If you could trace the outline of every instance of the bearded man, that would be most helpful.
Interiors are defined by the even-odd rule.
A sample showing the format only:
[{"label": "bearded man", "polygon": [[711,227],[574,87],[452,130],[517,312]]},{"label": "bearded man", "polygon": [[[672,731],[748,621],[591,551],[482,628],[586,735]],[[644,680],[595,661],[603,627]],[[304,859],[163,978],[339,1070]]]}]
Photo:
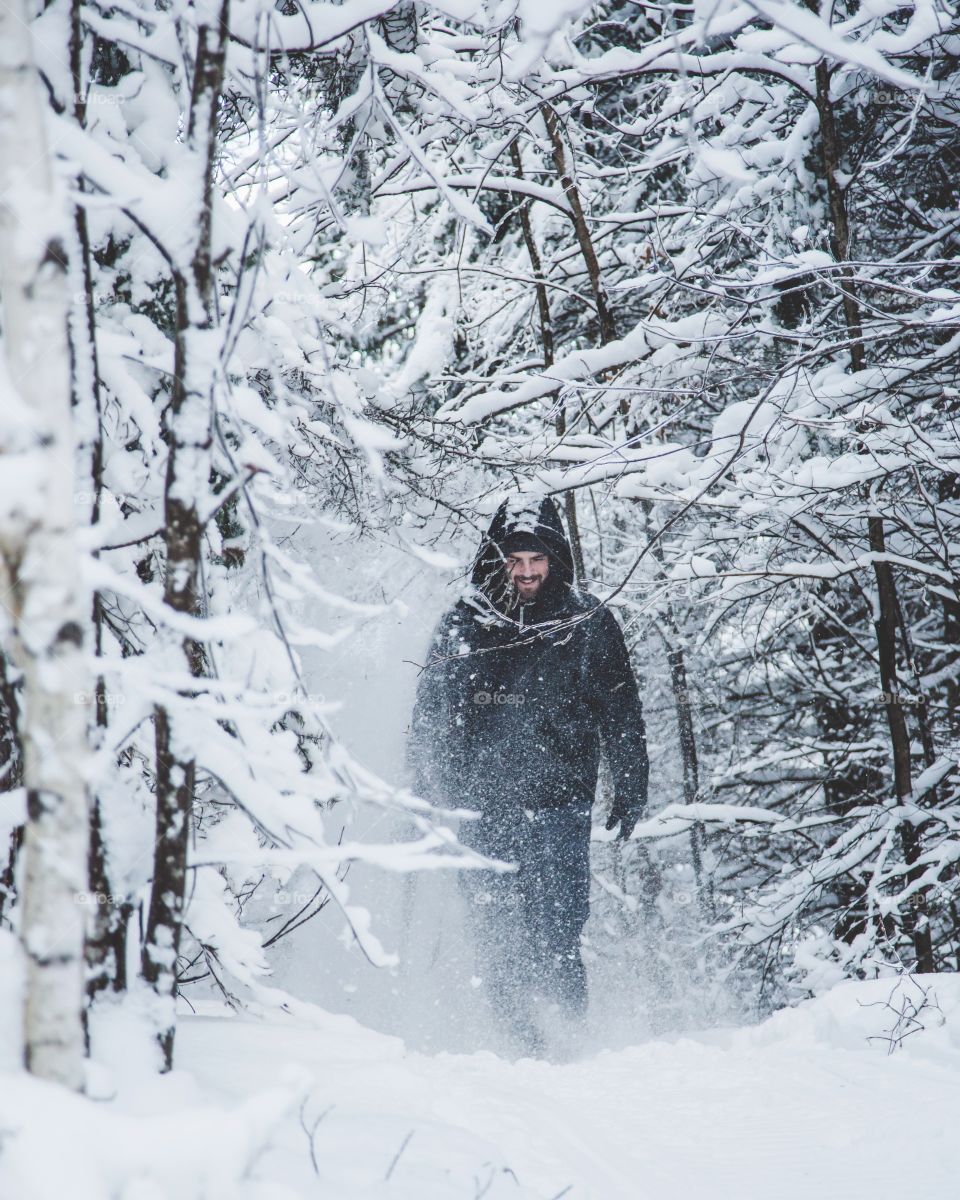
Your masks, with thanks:
[{"label": "bearded man", "polygon": [[481,975],[492,1007],[522,1051],[541,1053],[550,1013],[577,1021],[586,1013],[587,991],[579,937],[589,914],[591,813],[595,798],[602,744],[615,794],[607,828],[628,839],[647,804],[648,760],[641,706],[623,635],[610,609],[574,585],[571,550],[553,500],[520,495],[505,502],[497,512],[475,558],[470,588],[440,621],[418,687],[408,750],[415,792],[437,804],[474,810],[479,817],[461,824],[460,840],[484,855],[515,867],[511,872],[463,871]]}]

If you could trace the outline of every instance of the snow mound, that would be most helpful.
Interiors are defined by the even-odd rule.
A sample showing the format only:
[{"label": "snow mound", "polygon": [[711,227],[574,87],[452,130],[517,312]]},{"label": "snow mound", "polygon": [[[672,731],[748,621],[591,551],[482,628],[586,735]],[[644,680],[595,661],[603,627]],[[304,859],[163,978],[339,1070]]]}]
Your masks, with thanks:
[{"label": "snow mound", "polygon": [[865,981],[844,981],[812,1000],[777,1013],[755,1028],[739,1031],[736,1036],[746,1045],[761,1047],[778,1043],[852,1051],[874,1048],[888,1053],[901,1050],[908,1055],[948,1062],[953,1058],[960,1071],[960,975],[908,975]]}]

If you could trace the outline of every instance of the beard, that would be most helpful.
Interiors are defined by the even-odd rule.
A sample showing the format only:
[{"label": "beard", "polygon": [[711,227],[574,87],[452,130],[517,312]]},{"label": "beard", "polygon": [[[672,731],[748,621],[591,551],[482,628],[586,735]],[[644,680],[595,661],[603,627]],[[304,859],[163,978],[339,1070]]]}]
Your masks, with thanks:
[{"label": "beard", "polygon": [[544,582],[544,577],[536,577],[535,579],[524,582],[518,580],[514,581],[514,589],[518,597],[522,600],[532,599],[539,595],[542,590]]}]

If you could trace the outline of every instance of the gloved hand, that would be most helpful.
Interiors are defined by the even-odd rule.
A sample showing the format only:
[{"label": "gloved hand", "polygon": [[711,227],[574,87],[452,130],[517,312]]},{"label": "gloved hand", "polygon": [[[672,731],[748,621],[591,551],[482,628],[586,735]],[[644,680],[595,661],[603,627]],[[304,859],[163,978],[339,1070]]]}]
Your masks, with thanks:
[{"label": "gloved hand", "polygon": [[620,830],[617,836],[617,840],[629,840],[642,813],[642,809],[631,808],[627,803],[619,798],[615,798],[606,826],[607,831],[613,830],[619,824]]}]

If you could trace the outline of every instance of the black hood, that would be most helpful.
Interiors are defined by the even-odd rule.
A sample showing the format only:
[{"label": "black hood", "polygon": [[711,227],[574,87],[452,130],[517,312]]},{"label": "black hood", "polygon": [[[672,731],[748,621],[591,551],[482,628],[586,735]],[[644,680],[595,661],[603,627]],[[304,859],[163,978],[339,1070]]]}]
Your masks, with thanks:
[{"label": "black hood", "polygon": [[573,561],[569,543],[556,506],[550,497],[539,498],[518,494],[504,502],[497,511],[486,534],[483,538],[474,563],[471,582],[500,610],[510,607],[512,591],[508,582],[504,564],[506,555],[512,550],[528,549],[547,554],[550,560],[550,571],[543,590],[546,598],[568,590],[573,583]]}]

